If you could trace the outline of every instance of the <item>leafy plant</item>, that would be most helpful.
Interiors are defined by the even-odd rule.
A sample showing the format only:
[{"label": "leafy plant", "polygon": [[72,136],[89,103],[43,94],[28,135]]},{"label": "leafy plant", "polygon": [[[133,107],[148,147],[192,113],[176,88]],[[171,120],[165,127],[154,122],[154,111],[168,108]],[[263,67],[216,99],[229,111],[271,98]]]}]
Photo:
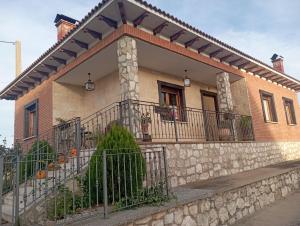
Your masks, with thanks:
[{"label": "leafy plant", "polygon": [[[116,203],[115,206],[116,209],[125,209],[130,207],[131,206],[135,206],[141,204],[161,205],[163,203],[169,200],[170,198],[165,194],[164,193],[163,184],[159,184],[159,185],[149,188],[144,188],[138,191],[137,195],[134,197],[126,199],[127,198],[123,198]],[[130,205],[127,204],[130,203]]]},{"label": "leafy plant", "polygon": [[81,197],[80,195],[75,193],[74,196],[74,204],[73,201],[73,194],[68,188],[64,187],[60,187],[55,197],[50,200],[47,204],[47,218],[50,220],[59,220],[64,218],[65,214],[68,215],[73,214],[71,213],[78,212],[81,208]]},{"label": "leafy plant", "polygon": [[55,153],[53,149],[50,144],[46,141],[42,140],[43,141],[38,141],[34,142],[31,148],[27,154],[25,155],[21,161],[20,166],[20,180],[23,181],[25,180],[25,177],[29,178],[35,175],[38,169],[39,170],[44,170],[48,164],[54,161],[55,157]]},{"label": "leafy plant", "polygon": [[133,136],[127,129],[117,125],[112,125],[111,129],[102,138],[98,144],[96,152],[93,154],[87,170],[84,182],[84,192],[86,197],[92,205],[96,204],[98,199],[99,203],[103,202],[103,152],[106,151],[107,155],[107,165],[106,170],[108,197],[109,202],[127,197],[132,197],[137,195],[142,188],[145,172],[145,161],[140,149]]}]

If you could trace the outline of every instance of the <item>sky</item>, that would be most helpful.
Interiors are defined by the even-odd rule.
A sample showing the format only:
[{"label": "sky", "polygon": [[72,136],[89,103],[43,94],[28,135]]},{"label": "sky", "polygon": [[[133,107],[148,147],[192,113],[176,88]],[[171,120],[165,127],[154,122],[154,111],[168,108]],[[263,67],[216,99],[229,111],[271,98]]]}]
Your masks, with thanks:
[{"label": "sky", "polygon": [[[300,31],[299,26],[300,16],[299,12],[300,4],[299,0],[218,0],[147,0],[152,4],[164,10],[201,30],[266,63],[270,64],[270,58],[274,52],[284,56],[285,72],[300,80],[300,47],[299,43],[300,37]],[[1,29],[0,40],[9,41],[21,40],[22,46],[22,69],[26,68],[51,46],[56,42],[56,28],[53,21],[57,13],[61,13],[79,20],[85,16],[100,0],[53,0],[49,1],[31,0],[13,0],[7,1],[1,0],[0,15],[0,25]],[[14,45],[0,43],[0,91],[15,78]],[[14,129],[14,102],[10,101],[0,100],[0,145],[3,137],[7,138],[8,144],[12,144]]]}]

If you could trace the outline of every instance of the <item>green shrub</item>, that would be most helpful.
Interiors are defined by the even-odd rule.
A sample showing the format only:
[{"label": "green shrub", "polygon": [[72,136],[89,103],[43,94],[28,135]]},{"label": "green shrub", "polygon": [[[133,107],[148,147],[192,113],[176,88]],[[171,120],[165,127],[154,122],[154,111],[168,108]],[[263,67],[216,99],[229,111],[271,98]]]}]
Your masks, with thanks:
[{"label": "green shrub", "polygon": [[75,213],[73,212],[78,212],[81,208],[81,196],[77,194],[74,194],[74,205],[73,202],[73,194],[69,189],[65,187],[60,187],[62,188],[59,188],[58,192],[55,196],[55,198],[50,199],[50,200],[47,204],[47,218],[52,221],[57,220],[63,219],[65,214],[68,215]]},{"label": "green shrub", "polygon": [[53,149],[50,144],[46,141],[42,140],[42,141],[35,141],[28,153],[21,159],[20,170],[20,180],[23,181],[25,180],[25,174],[27,178],[29,178],[35,175],[37,170],[42,170],[46,168],[47,164],[48,164],[54,161],[55,157],[55,153]]},{"label": "green shrub", "polygon": [[103,160],[102,158],[104,149],[106,150],[107,156],[107,185],[108,201],[113,202],[113,193],[114,195],[114,201],[118,201],[119,199],[123,199],[127,196],[132,198],[137,196],[142,187],[143,182],[146,169],[145,168],[145,161],[140,149],[133,136],[127,129],[117,125],[113,125],[103,138],[98,142],[97,149],[93,155],[89,164],[84,181],[84,193],[88,203],[91,202],[91,206],[97,204],[97,195],[98,197],[98,202],[103,203]]}]

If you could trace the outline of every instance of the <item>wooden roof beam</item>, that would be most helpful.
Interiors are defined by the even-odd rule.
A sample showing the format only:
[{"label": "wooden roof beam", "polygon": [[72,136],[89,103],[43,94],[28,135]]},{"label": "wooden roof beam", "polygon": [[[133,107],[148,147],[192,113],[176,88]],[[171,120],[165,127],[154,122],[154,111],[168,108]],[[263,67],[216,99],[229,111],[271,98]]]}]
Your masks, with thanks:
[{"label": "wooden roof beam", "polygon": [[160,33],[167,25],[168,27],[168,22],[163,22],[163,23],[159,25],[153,29],[153,34],[156,35]]},{"label": "wooden roof beam", "polygon": [[42,71],[38,70],[35,70],[33,71],[40,75],[44,77],[48,77],[47,78],[49,77],[49,73],[47,72]]},{"label": "wooden roof beam", "polygon": [[113,28],[117,29],[118,25],[117,21],[114,20],[105,16],[101,15],[99,15],[98,18],[99,20],[104,22],[109,26]]},{"label": "wooden roof beam", "polygon": [[134,27],[136,27],[140,25],[147,16],[149,16],[149,12],[146,11],[144,12],[135,19],[134,18],[133,23]]},{"label": "wooden roof beam", "polygon": [[259,66],[255,65],[254,66],[247,68],[244,69],[248,72],[250,72],[254,73],[251,71]]},{"label": "wooden roof beam", "polygon": [[271,74],[271,72],[267,72],[259,75],[265,77],[267,75]]},{"label": "wooden roof beam", "polygon": [[245,62],[237,66],[240,70],[241,69],[250,64],[252,62],[248,61],[246,62]]},{"label": "wooden roof beam", "polygon": [[125,7],[124,8],[124,3],[122,2],[118,2],[118,6],[121,19],[123,24],[127,24],[127,19]]},{"label": "wooden roof beam", "polygon": [[236,65],[234,64],[240,61],[244,59],[243,58],[240,58],[233,60],[228,63],[231,65]]},{"label": "wooden roof beam", "polygon": [[89,44],[78,40],[77,39],[73,39],[72,38],[71,43],[74,43],[81,48],[86,49],[86,51],[89,47]]},{"label": "wooden roof beam", "polygon": [[83,32],[88,34],[94,38],[97,39],[101,40],[102,38],[102,33],[98,32],[88,28],[84,28],[86,29],[83,29]]},{"label": "wooden roof beam", "polygon": [[68,56],[76,58],[77,56],[77,52],[65,49],[60,49],[60,52],[62,52],[68,55]]},{"label": "wooden roof beam", "polygon": [[220,61],[223,62],[230,58],[231,57],[235,55],[233,54],[229,54],[225,56],[220,58]]},{"label": "wooden roof beam", "polygon": [[[52,65],[46,64],[42,64],[40,65],[52,71],[57,71],[57,67]],[[44,72],[36,70],[36,72],[37,72],[41,74],[46,73],[48,77],[49,72],[48,74],[48,72]]]},{"label": "wooden roof beam", "polygon": [[23,81],[21,82],[29,86],[34,86],[36,84],[33,82]]},{"label": "wooden roof beam", "polygon": [[190,40],[185,43],[185,48],[187,48],[191,46],[197,41],[200,39],[197,37],[195,38],[194,38]]},{"label": "wooden roof beam", "polygon": [[209,54],[210,58],[212,58],[216,56],[223,51],[225,51],[223,49],[219,49]]},{"label": "wooden roof beam", "polygon": [[201,54],[199,53],[203,52],[213,44],[209,43],[207,44],[206,44],[198,48],[198,53]]},{"label": "wooden roof beam", "polygon": [[28,78],[29,78],[34,81],[37,82],[41,83],[42,78],[41,80],[41,78],[29,75],[28,74]]},{"label": "wooden roof beam", "polygon": [[261,72],[265,71],[265,69],[261,69],[254,71],[251,73],[258,74]]},{"label": "wooden roof beam", "polygon": [[176,41],[179,37],[185,33],[185,29],[184,31],[183,29],[179,31],[174,34],[170,37],[170,40],[171,42]]},{"label": "wooden roof beam", "polygon": [[66,65],[67,63],[68,62],[64,59],[58,57],[54,57],[54,56],[49,59],[52,60],[53,60],[60,64]]}]

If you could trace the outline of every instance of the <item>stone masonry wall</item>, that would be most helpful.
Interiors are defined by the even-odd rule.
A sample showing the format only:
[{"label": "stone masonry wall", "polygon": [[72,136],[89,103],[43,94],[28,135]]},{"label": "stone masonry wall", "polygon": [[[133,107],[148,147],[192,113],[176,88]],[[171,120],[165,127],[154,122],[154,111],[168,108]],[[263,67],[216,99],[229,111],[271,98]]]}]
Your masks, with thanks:
[{"label": "stone masonry wall", "polygon": [[125,225],[130,226],[206,226],[229,225],[233,224],[238,220],[253,213],[266,206],[278,200],[299,188],[300,172],[300,168],[292,171],[249,184],[238,188],[223,192],[218,193],[208,198],[201,199],[185,204],[179,205],[174,208],[171,208],[142,219],[137,220]]},{"label": "stone masonry wall", "polygon": [[[251,142],[247,143],[211,143],[189,144],[169,144],[165,145],[168,165],[168,170],[170,185],[174,187],[201,180],[234,174],[240,172],[246,171],[289,160],[300,159],[300,142]],[[156,148],[161,148],[162,145],[156,145],[144,145],[143,148],[153,150]]]}]

